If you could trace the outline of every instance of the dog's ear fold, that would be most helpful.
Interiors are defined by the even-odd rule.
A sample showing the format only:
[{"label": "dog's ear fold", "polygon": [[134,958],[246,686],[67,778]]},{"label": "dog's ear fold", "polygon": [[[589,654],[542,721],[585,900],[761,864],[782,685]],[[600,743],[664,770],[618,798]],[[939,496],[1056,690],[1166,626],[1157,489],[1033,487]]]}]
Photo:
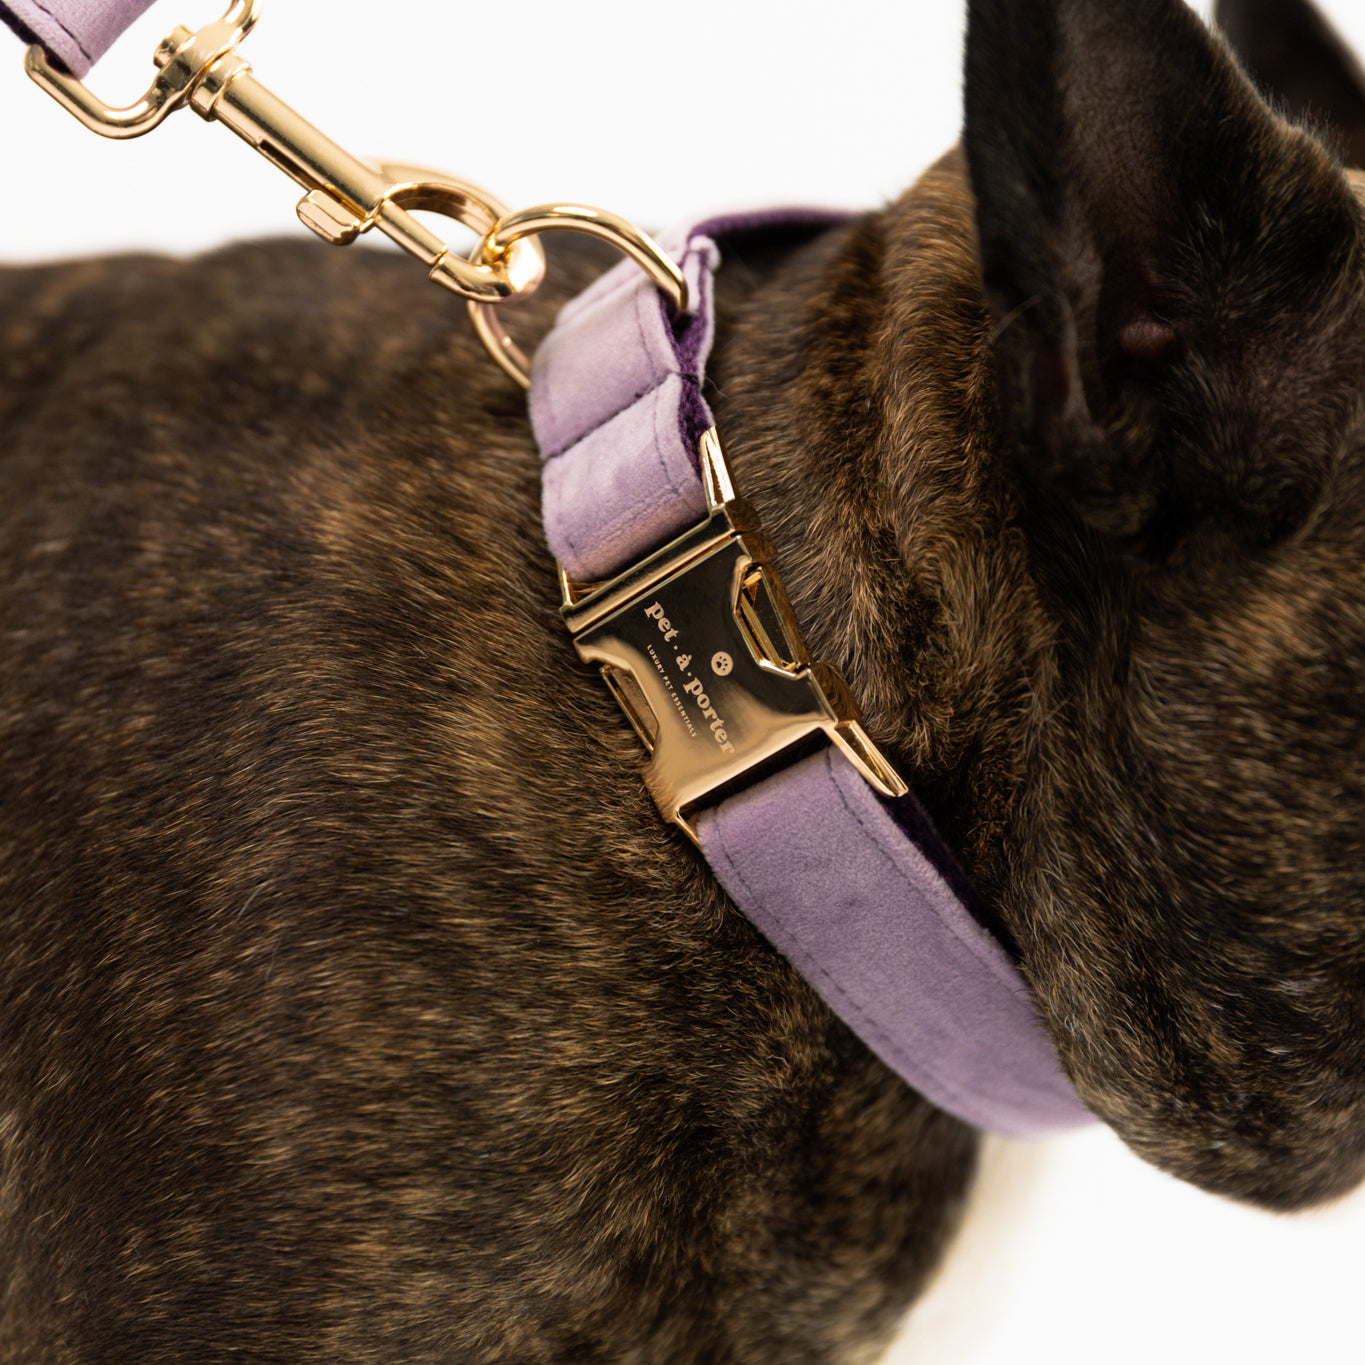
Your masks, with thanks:
[{"label": "dog's ear fold", "polygon": [[1217,0],[1214,18],[1248,73],[1282,113],[1314,126],[1351,167],[1365,167],[1365,75],[1352,51],[1310,0]]},{"label": "dog's ear fold", "polygon": [[1178,0],[971,0],[967,40],[965,145],[975,199],[982,275],[995,316],[1003,417],[1027,476],[1133,555],[1161,559],[1195,526],[1216,520],[1245,540],[1269,541],[1300,524],[1318,501],[1357,408],[1362,346],[1360,212],[1343,175],[1316,141],[1274,117],[1224,49]]}]

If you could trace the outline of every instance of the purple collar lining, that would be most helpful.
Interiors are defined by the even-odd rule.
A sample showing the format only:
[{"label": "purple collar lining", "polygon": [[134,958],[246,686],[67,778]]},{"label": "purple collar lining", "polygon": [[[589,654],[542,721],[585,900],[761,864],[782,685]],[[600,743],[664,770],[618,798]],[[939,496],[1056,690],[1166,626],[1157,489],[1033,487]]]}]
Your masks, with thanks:
[{"label": "purple collar lining", "polygon": [[[970,885],[914,798],[883,800],[837,750],[829,749],[802,759],[695,817],[696,832],[711,868],[733,901],[875,1053],[935,1104],[971,1124],[1009,1136],[1030,1137],[1091,1121],[1057,1062],[1022,976],[1000,944],[972,914]],[[713,330],[713,282],[721,247],[759,231],[828,226],[844,218],[807,212],[773,212],[711,221],[660,240],[681,264],[691,292],[692,312],[675,326],[662,299],[636,267],[623,262],[568,305],[536,355],[530,395],[531,418],[543,455],[543,518],[550,547],[571,578],[584,582],[609,578],[704,516],[705,504],[695,452],[698,436],[713,423],[701,391]]]}]

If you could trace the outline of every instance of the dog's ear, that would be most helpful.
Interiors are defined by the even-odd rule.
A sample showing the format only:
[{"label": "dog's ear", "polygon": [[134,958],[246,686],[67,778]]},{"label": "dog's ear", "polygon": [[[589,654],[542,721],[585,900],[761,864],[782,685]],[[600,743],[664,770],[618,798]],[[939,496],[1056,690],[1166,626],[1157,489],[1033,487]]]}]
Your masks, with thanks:
[{"label": "dog's ear", "polygon": [[1218,0],[1213,17],[1253,80],[1284,114],[1314,126],[1351,167],[1365,167],[1365,75],[1351,50],[1310,0]]},{"label": "dog's ear", "polygon": [[1273,540],[1300,525],[1318,502],[1357,408],[1361,345],[1359,209],[1342,173],[1316,140],[1276,119],[1218,41],[1179,0],[971,0],[967,41],[965,146],[975,198],[982,276],[995,315],[1003,417],[1027,479],[1138,557],[1162,559],[1195,527],[1217,522],[1243,542]]}]

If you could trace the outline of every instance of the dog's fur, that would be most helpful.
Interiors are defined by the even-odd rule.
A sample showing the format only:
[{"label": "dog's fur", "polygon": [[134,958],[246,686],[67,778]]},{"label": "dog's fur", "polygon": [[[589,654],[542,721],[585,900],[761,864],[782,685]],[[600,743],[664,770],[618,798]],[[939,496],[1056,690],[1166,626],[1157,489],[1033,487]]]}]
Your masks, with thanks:
[{"label": "dog's fur", "polygon": [[[688,843],[661,824],[639,781],[637,742],[560,627],[522,398],[481,355],[451,304],[398,258],[271,243],[184,263],[131,258],[0,274],[0,1358],[17,1362],[356,1361],[782,1365],[866,1358],[942,1253],[970,1181],[977,1137],[890,1076],[729,905]],[[1210,1189],[1286,1209],[1348,1189],[1365,1170],[1365,219],[1347,175],[1314,137],[1278,119],[1178,0],[973,0],[964,142],[892,208],[812,240],[775,240],[725,269],[713,400],[741,487],[761,509],[813,651],[844,669],[877,737],[909,774],[1020,961],[1078,1092],[1144,1157]],[[1309,97],[1326,135],[1351,148],[1360,90],[1337,46],[1304,42],[1323,76]],[[1234,32],[1253,4],[1223,7]]]}]

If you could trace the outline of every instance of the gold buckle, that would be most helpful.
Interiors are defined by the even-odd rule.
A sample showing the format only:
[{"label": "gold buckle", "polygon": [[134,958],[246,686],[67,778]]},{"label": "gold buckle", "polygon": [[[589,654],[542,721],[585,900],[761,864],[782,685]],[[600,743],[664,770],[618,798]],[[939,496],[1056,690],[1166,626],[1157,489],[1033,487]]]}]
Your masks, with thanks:
[{"label": "gold buckle", "polygon": [[587,589],[561,576],[565,600],[563,613],[581,658],[597,665],[650,755],[644,779],[662,815],[696,840],[692,815],[822,741],[836,744],[874,788],[890,798],[907,792],[905,784],[863,730],[857,708],[841,675],[832,666],[811,662],[772,559],[773,549],[752,508],[735,494],[714,428],[702,438],[700,456],[709,510],[706,519],[611,580]]}]

